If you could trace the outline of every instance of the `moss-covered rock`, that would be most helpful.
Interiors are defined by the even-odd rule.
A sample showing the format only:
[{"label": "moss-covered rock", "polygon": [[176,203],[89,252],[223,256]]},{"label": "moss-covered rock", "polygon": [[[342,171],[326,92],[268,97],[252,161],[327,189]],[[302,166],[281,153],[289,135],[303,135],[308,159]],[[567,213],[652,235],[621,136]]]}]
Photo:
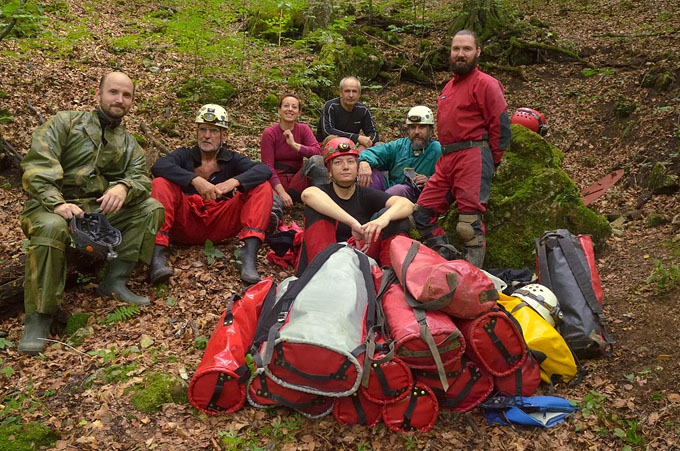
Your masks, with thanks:
[{"label": "moss-covered rock", "polygon": [[178,88],[176,96],[180,99],[184,99],[197,102],[202,104],[213,103],[221,105],[227,104],[229,100],[235,96],[236,90],[234,86],[226,80],[218,78],[199,77],[197,78],[191,78]]},{"label": "moss-covered rock", "polygon": [[279,99],[276,94],[270,93],[262,99],[259,103],[260,106],[267,111],[275,112],[278,109]]},{"label": "moss-covered rock", "polygon": [[650,213],[645,219],[645,225],[651,228],[660,226],[671,222],[671,219],[667,217],[662,214],[656,213]]},{"label": "moss-covered rock", "polygon": [[[485,268],[534,268],[535,239],[540,237],[545,231],[563,228],[575,234],[591,234],[596,247],[601,247],[611,233],[611,229],[605,217],[597,214],[583,205],[578,188],[561,168],[564,156],[562,152],[539,135],[521,126],[512,125],[512,142],[505,155],[492,184],[490,202],[484,220],[487,232],[487,252]],[[452,211],[443,219],[442,224],[450,238],[456,237],[455,228],[458,213]]]},{"label": "moss-covered rock", "polygon": [[679,187],[678,182],[678,177],[668,172],[664,164],[657,162],[652,169],[649,175],[647,185],[652,194],[671,194],[677,191]]},{"label": "moss-covered rock", "polygon": [[188,402],[188,384],[183,380],[177,376],[171,374],[160,372],[153,372],[145,375],[143,383],[135,386],[132,389],[131,404],[138,410],[142,412],[152,413],[160,411],[163,404],[170,403],[183,404]]},{"label": "moss-covered rock", "polygon": [[41,449],[44,447],[53,448],[59,437],[58,432],[42,424],[34,423],[20,424],[0,425],[0,449],[4,451],[25,451]]},{"label": "moss-covered rock", "polygon": [[64,330],[64,335],[71,335],[79,329],[87,325],[89,320],[92,316],[92,314],[82,312],[78,313],[75,313],[68,318],[66,326]]}]

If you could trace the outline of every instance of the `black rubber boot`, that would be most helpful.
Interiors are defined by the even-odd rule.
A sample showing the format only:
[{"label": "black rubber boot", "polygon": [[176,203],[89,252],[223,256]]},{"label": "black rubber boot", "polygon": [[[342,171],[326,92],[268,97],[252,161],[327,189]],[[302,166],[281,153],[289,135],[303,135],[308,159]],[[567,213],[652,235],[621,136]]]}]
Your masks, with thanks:
[{"label": "black rubber boot", "polygon": [[302,168],[301,175],[309,178],[312,186],[318,186],[326,184],[329,182],[329,173],[323,161],[323,157],[319,155],[314,155],[306,160]]},{"label": "black rubber boot", "polygon": [[152,285],[155,285],[167,282],[173,273],[173,270],[167,266],[167,258],[165,254],[166,246],[156,244],[154,249],[150,266],[150,281]]},{"label": "black rubber boot", "polygon": [[243,240],[244,244],[239,251],[239,258],[241,262],[240,275],[244,283],[251,284],[255,284],[261,280],[256,267],[257,257],[257,253],[261,245],[261,241],[255,237],[250,237]]},{"label": "black rubber boot", "polygon": [[114,259],[109,262],[108,272],[105,277],[100,283],[98,287],[98,293],[102,296],[114,296],[119,300],[141,306],[149,305],[151,301],[146,297],[137,295],[130,291],[126,284],[137,263],[133,261],[123,261],[119,259]]},{"label": "black rubber boot", "polygon": [[485,249],[483,245],[477,246],[466,246],[465,260],[476,267],[481,269],[483,265],[484,261],[485,253]]},{"label": "black rubber boot", "polygon": [[37,355],[44,351],[47,344],[46,339],[50,330],[53,319],[51,315],[39,313],[34,313],[25,317],[25,324],[23,336],[18,345],[18,350],[20,354]]},{"label": "black rubber boot", "polygon": [[280,197],[276,193],[273,196],[273,201],[272,210],[270,214],[270,219],[268,227],[265,235],[271,235],[277,232],[279,224],[283,221],[283,203]]}]

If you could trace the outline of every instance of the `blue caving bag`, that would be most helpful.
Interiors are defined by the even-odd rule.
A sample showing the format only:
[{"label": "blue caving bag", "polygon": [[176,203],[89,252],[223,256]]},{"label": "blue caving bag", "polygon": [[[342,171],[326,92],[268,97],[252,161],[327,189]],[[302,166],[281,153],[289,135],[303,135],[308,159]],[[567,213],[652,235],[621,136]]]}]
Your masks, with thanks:
[{"label": "blue caving bag", "polygon": [[491,397],[480,405],[489,424],[498,423],[502,425],[521,425],[548,428],[564,421],[567,417],[579,408],[563,398],[555,396],[510,397],[502,396]]}]

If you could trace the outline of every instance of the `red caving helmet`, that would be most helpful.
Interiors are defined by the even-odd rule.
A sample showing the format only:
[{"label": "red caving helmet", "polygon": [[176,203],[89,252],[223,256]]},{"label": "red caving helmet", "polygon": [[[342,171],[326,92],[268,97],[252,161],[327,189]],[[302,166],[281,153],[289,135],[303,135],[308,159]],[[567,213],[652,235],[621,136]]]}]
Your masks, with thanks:
[{"label": "red caving helmet", "polygon": [[359,153],[354,142],[347,138],[341,137],[337,137],[328,141],[324,147],[324,164],[328,165],[331,160],[342,155],[353,155],[359,158]]},{"label": "red caving helmet", "polygon": [[521,125],[543,136],[547,135],[548,129],[544,116],[539,112],[533,109],[523,107],[516,110],[511,119],[511,123]]}]

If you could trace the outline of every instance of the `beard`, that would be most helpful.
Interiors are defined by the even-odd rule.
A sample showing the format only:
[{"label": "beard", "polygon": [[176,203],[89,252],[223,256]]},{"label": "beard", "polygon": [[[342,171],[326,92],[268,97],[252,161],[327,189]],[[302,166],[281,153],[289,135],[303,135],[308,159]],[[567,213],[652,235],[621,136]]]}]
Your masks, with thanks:
[{"label": "beard", "polygon": [[416,153],[422,152],[427,146],[427,143],[425,139],[421,139],[415,140],[417,139],[412,139],[411,142],[411,150]]},{"label": "beard", "polygon": [[466,75],[476,68],[478,64],[479,57],[475,56],[470,62],[460,61],[450,61],[450,68],[451,72],[457,76],[461,77]]}]

